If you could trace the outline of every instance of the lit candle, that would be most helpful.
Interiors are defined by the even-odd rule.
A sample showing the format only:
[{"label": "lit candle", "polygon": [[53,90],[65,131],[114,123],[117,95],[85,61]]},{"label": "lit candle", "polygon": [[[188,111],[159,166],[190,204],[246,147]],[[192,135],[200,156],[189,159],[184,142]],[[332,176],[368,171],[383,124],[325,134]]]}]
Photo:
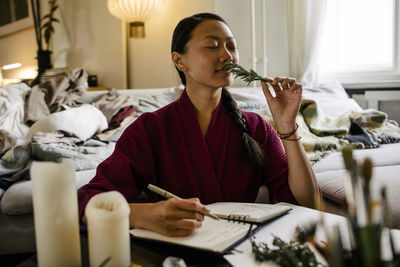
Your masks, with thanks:
[{"label": "lit candle", "polygon": [[77,191],[76,187],[74,166],[72,160],[66,160],[61,163],[47,162],[33,162],[30,170],[32,183],[33,195],[33,203],[36,243],[38,262],[38,266],[81,266],[79,227]]},{"label": "lit candle", "polygon": [[114,191],[97,194],[91,198],[88,203],[85,210],[85,214],[88,227],[89,251],[90,266],[99,266],[107,261],[106,266],[130,266],[130,248],[129,225],[129,217],[130,209],[128,203],[121,193]]}]

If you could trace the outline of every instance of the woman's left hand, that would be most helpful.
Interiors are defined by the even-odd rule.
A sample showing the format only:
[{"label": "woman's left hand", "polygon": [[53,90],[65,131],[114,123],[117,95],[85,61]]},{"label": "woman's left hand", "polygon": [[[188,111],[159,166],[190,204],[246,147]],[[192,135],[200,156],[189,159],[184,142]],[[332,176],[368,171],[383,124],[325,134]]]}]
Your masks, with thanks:
[{"label": "woman's left hand", "polygon": [[272,116],[275,122],[278,132],[284,133],[293,131],[296,126],[296,117],[298,113],[301,101],[302,95],[302,86],[293,79],[289,78],[281,78],[277,77],[273,79],[265,78],[272,86],[275,92],[276,96],[273,96],[270,91],[267,84],[265,82],[261,81],[262,88],[268,104],[270,108]]}]

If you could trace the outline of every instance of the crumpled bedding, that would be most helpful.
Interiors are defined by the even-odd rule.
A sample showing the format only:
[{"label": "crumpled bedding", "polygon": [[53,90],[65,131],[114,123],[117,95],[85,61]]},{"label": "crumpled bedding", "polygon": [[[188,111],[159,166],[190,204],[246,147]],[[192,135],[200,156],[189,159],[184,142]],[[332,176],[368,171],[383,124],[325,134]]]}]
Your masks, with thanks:
[{"label": "crumpled bedding", "polygon": [[[337,117],[326,116],[321,110],[315,101],[310,99],[303,99],[301,105],[300,110],[297,116],[296,121],[299,126],[298,133],[302,138],[301,142],[308,158],[312,164],[316,163],[326,156],[335,151],[340,151],[344,145],[350,144],[356,149],[378,148],[380,144],[395,143],[400,142],[400,129],[393,121],[387,120],[387,115],[383,112],[372,109],[357,111],[348,111]],[[360,123],[364,129],[368,129],[369,135],[378,143],[373,145],[367,145],[357,139],[345,138],[349,136],[352,123]],[[274,126],[274,123],[269,109],[263,109],[255,111]]]},{"label": "crumpled bedding", "polygon": [[[110,155],[114,149],[115,142],[102,139],[106,142],[94,139],[94,135],[107,128],[107,120],[103,113],[92,105],[87,104],[81,105],[77,100],[85,90],[87,86],[84,82],[86,74],[81,69],[77,69],[68,75],[63,75],[55,79],[42,83],[37,89],[32,91],[27,85],[21,84],[0,88],[3,97],[0,100],[0,112],[2,121],[0,129],[0,151],[2,156],[0,160],[0,198],[6,189],[14,183],[23,179],[29,179],[29,172],[30,164],[34,160],[59,162],[66,158],[72,159],[75,164],[76,171],[95,169],[97,165]],[[130,97],[120,97],[116,90],[111,90],[100,102],[102,107],[109,107],[105,110],[112,122],[114,115],[118,115],[113,125],[117,128],[126,117],[130,117],[130,121],[138,115],[131,116],[137,101]],[[22,141],[27,137],[29,128],[24,123],[24,105],[26,96],[30,91],[31,93],[26,105],[28,110],[38,106],[34,117],[49,114],[41,120],[47,120],[52,116],[58,118],[56,123],[48,123],[37,132],[31,134],[27,140],[30,142],[19,146],[11,134],[17,132],[20,126],[26,130],[21,132],[18,137]],[[102,120],[97,116],[88,117],[88,111],[81,115],[77,114],[71,117],[60,117],[62,114],[86,108],[96,109],[101,114]],[[87,135],[90,124],[101,124],[91,132],[91,137]],[[58,110],[60,106],[66,104],[68,109],[60,112],[50,112]],[[44,94],[37,94],[43,99],[39,100],[34,98],[35,93],[40,92]],[[41,107],[45,107],[44,111],[38,111]],[[67,105],[76,106],[80,107],[72,108]],[[85,134],[84,138],[77,133]],[[115,129],[109,136],[119,129]],[[73,131],[75,128],[82,131]],[[30,130],[34,131],[32,126]]]},{"label": "crumpled bedding", "polygon": [[76,172],[77,171],[87,170],[96,168],[98,164],[111,155],[115,147],[115,142],[103,142],[98,140],[90,139],[79,146],[71,145],[64,143],[31,143],[15,147],[7,152],[0,160],[0,189],[0,198],[6,189],[14,183],[23,179],[29,179],[29,169],[31,162],[35,160],[42,161],[47,161],[60,162],[64,159],[72,159],[74,162]]},{"label": "crumpled bedding", "polygon": [[17,139],[23,139],[30,128],[24,124],[24,105],[26,96],[30,92],[31,88],[23,83],[19,84],[14,84],[5,86],[0,88],[0,155],[12,147],[16,143]]},{"label": "crumpled bedding", "polygon": [[115,89],[110,89],[107,93],[103,95],[100,99],[93,103],[93,106],[97,107],[104,114],[107,119],[107,123],[108,121],[109,125],[115,115],[118,114],[121,109],[128,107],[135,107],[129,114],[129,115],[135,110],[138,105],[138,101],[132,97],[130,96],[124,96],[118,93],[119,92]]},{"label": "crumpled bedding", "polygon": [[71,107],[75,107],[81,105],[78,101],[79,97],[87,90],[88,86],[87,79],[88,75],[82,68],[77,68],[68,73],[59,73],[49,76],[49,75],[41,77],[41,83],[33,87],[29,96],[25,104],[25,122],[30,125],[54,112],[61,111],[64,105]]}]

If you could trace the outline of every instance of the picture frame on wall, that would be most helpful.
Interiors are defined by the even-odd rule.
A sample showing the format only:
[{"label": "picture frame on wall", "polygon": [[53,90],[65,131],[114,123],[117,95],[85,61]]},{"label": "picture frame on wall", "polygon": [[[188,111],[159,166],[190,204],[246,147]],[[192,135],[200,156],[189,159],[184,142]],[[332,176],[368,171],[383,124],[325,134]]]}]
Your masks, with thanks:
[{"label": "picture frame on wall", "polygon": [[25,29],[33,26],[33,22],[31,4],[29,0],[0,0],[0,38],[5,36]]}]

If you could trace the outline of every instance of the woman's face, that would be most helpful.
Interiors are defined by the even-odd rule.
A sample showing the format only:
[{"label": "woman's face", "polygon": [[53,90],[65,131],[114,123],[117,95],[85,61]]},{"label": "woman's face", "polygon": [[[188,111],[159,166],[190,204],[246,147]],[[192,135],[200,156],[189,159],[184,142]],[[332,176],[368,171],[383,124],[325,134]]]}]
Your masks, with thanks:
[{"label": "woman's face", "polygon": [[186,85],[203,86],[215,88],[225,87],[231,85],[233,81],[233,76],[230,72],[222,70],[223,64],[224,62],[229,61],[236,63],[238,62],[239,56],[236,46],[236,42],[231,31],[227,25],[221,21],[208,19],[200,23],[194,30],[192,34],[192,37],[186,45],[186,53],[182,57],[182,61],[186,68],[184,72],[186,77],[187,82]]}]

